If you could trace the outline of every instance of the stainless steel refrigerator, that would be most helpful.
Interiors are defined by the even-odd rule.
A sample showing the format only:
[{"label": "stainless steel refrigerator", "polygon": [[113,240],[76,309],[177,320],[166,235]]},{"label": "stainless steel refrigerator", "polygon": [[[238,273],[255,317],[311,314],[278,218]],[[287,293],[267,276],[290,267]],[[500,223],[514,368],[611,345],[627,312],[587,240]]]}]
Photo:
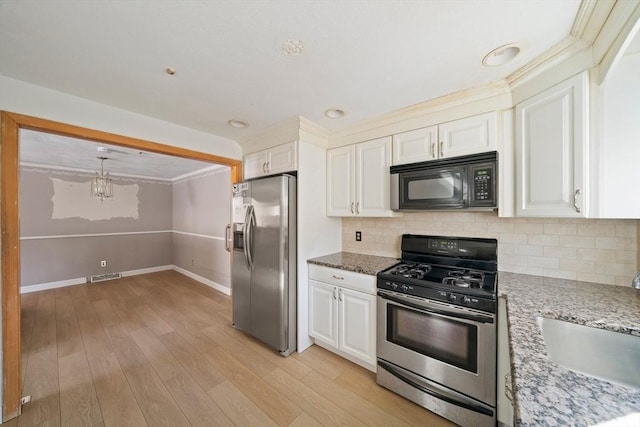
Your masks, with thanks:
[{"label": "stainless steel refrigerator", "polygon": [[232,254],[232,274],[231,279],[233,310],[233,326],[255,337],[287,356],[296,349],[296,291],[297,287],[296,264],[296,177],[288,175],[281,175],[233,184],[232,209],[232,223],[228,227],[228,248]]}]

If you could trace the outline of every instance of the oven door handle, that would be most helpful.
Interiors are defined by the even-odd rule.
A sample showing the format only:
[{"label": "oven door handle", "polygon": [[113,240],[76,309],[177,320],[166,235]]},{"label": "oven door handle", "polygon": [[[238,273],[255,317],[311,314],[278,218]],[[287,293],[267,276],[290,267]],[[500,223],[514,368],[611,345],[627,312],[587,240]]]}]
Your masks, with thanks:
[{"label": "oven door handle", "polygon": [[383,360],[378,359],[377,363],[379,367],[385,370],[395,377],[413,387],[421,391],[438,399],[472,411],[486,415],[493,416],[494,414],[492,410],[488,408],[475,403],[471,401],[462,401],[452,396],[448,395],[443,391],[437,390],[420,380],[414,375],[409,376],[408,373],[402,372]]},{"label": "oven door handle", "polygon": [[378,296],[386,300],[415,309],[425,312],[452,318],[469,320],[480,323],[494,323],[494,316],[478,314],[463,310],[452,311],[435,304],[430,303],[426,301],[417,301],[408,298],[401,294],[390,293],[390,292],[383,290],[378,290]]}]

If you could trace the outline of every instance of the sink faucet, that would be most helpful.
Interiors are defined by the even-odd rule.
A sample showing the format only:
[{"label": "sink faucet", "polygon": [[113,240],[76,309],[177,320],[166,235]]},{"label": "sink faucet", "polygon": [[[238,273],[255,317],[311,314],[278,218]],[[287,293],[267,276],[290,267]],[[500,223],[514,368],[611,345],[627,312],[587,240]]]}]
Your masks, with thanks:
[{"label": "sink faucet", "polygon": [[639,269],[631,283],[632,288],[634,288],[638,290],[640,290],[640,271]]}]

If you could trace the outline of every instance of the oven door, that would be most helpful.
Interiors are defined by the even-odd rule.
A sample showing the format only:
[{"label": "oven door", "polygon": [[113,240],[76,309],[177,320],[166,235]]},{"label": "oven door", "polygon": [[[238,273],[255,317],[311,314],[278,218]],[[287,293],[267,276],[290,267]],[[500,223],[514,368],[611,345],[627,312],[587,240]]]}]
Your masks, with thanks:
[{"label": "oven door", "polygon": [[395,173],[391,175],[391,183],[393,195],[397,200],[393,202],[392,209],[401,210],[446,209],[455,209],[464,208],[468,204],[467,183],[467,171],[466,166],[458,167],[425,169],[417,171]]},{"label": "oven door", "polygon": [[495,319],[493,315],[422,298],[379,289],[377,303],[377,354],[378,358],[403,368],[420,376],[495,407],[496,344]]}]

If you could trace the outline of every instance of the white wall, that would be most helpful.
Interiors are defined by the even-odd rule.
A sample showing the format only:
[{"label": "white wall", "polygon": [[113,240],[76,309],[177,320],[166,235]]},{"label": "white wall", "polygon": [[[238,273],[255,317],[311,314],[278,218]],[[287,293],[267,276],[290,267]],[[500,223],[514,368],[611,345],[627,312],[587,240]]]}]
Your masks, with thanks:
[{"label": "white wall", "polygon": [[95,102],[0,75],[0,110],[22,114],[136,138],[236,159],[242,159],[242,150],[236,142],[231,140],[139,114]]}]

